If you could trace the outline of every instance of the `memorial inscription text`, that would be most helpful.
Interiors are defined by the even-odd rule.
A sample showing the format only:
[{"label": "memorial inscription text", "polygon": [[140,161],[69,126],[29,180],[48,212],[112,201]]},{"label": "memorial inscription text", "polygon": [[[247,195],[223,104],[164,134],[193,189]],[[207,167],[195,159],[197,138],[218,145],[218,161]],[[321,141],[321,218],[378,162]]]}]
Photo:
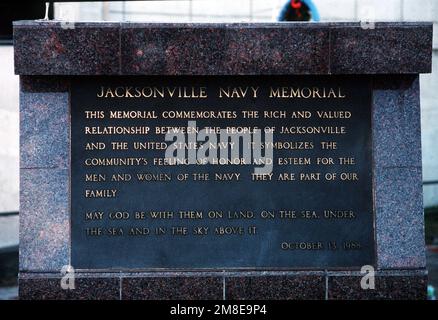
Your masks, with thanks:
[{"label": "memorial inscription text", "polygon": [[189,268],[223,269],[229,268],[272,269],[356,267],[374,263],[374,247],[372,179],[371,88],[368,78],[274,76],[152,77],[98,77],[73,79],[71,90],[71,179],[72,267],[79,269],[108,268],[112,269]]}]

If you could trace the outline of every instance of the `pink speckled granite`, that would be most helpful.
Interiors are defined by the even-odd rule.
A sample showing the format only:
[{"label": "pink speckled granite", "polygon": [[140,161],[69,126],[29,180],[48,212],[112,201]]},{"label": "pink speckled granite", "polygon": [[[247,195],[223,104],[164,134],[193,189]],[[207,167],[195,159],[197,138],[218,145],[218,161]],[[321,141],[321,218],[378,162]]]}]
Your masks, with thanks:
[{"label": "pink speckled granite", "polygon": [[425,268],[426,264],[424,234],[424,222],[422,200],[422,185],[421,168],[377,168],[375,173],[376,177],[376,215],[377,259],[378,267],[381,269]]},{"label": "pink speckled granite", "polygon": [[331,73],[336,74],[403,74],[431,72],[431,60],[432,48],[431,44],[432,40],[431,26],[426,24],[376,23],[374,29],[365,29],[353,24],[338,27],[334,26],[331,31]]},{"label": "pink speckled granite", "polygon": [[310,300],[376,300],[385,299],[410,300],[426,299],[427,277],[425,271],[377,271],[375,282],[375,290],[363,290],[360,285],[362,275],[358,272],[345,271],[327,272],[309,272],[305,271],[287,272],[191,272],[173,272],[99,273],[76,273],[75,290],[63,290],[60,285],[61,277],[60,273],[19,273],[19,294],[21,299],[29,300],[148,300],[190,300],[195,299],[224,300],[243,300],[264,299],[287,300],[291,299]]},{"label": "pink speckled granite", "polygon": [[20,226],[20,271],[58,271],[70,261],[70,220],[69,197],[69,177],[70,155],[69,131],[70,127],[68,83],[67,79],[61,79],[54,77],[21,77],[20,82]]},{"label": "pink speckled granite", "polygon": [[374,153],[375,163],[377,167],[421,167],[421,126],[419,92],[419,82],[418,75],[405,75],[397,76],[375,77],[374,83],[373,102],[373,127]]},{"label": "pink speckled granite", "polygon": [[269,26],[262,24],[249,26],[245,24],[215,25],[185,25],[171,24],[164,28],[160,24],[123,24],[121,38],[122,74],[167,74],[171,75],[186,74],[321,74],[328,73],[329,57],[326,53],[329,48],[328,27],[311,24],[304,29],[301,25],[294,25],[288,28],[284,25]]},{"label": "pink speckled granite", "polygon": [[217,277],[203,276],[200,272],[194,276],[162,277],[158,274],[154,277],[143,277],[140,275],[128,277],[123,277],[121,287],[123,300],[221,300],[223,297],[223,281],[221,277]]},{"label": "pink speckled granite", "polygon": [[425,271],[409,271],[399,272],[396,271],[392,272],[378,272],[375,276],[375,289],[362,289],[361,284],[362,275],[356,272],[332,273],[328,273],[327,290],[327,295],[329,300],[425,300],[427,295],[427,276]]},{"label": "pink speckled granite", "polygon": [[261,23],[253,24],[241,23],[223,24],[157,23],[75,23],[75,29],[62,28],[59,21],[16,21],[14,25],[15,73],[23,75],[121,75],[150,74],[180,75],[257,74],[403,74],[431,72],[432,23],[377,23],[374,30],[364,30],[359,23]]},{"label": "pink speckled granite", "polygon": [[69,198],[69,169],[21,169],[20,178],[20,232],[19,267],[20,271],[45,271],[43,272],[55,271],[59,272],[64,265],[70,264],[70,221]]},{"label": "pink speckled granite", "polygon": [[68,93],[64,92],[27,92],[21,91],[20,98],[20,168],[67,168],[69,165],[69,145],[68,141],[70,124],[69,119],[69,100]]},{"label": "pink speckled granite", "polygon": [[227,277],[225,280],[225,285],[226,299],[233,300],[262,300],[266,299],[273,300],[321,300],[325,299],[325,275],[321,273],[310,274],[303,272],[290,275],[266,275],[260,274],[255,276],[248,275],[244,273],[239,276],[233,277]]},{"label": "pink speckled granite", "polygon": [[373,136],[375,167],[374,171],[375,189],[376,230],[377,250],[377,263],[379,269],[425,268],[425,258],[424,225],[422,199],[421,147],[421,131],[419,89],[419,82],[418,75],[405,75],[401,76],[376,77],[374,81],[373,108]]},{"label": "pink speckled granite", "polygon": [[57,74],[61,75],[80,74],[117,74],[119,70],[119,23],[82,23],[75,29],[63,28],[59,22],[24,21],[24,24],[16,23],[14,28],[15,70],[18,74],[39,75]]},{"label": "pink speckled granite", "polygon": [[77,274],[75,280],[75,289],[69,290],[62,289],[61,284],[61,274],[31,274],[21,273],[19,276],[19,295],[21,300],[118,300],[120,297],[120,276],[113,274]]}]

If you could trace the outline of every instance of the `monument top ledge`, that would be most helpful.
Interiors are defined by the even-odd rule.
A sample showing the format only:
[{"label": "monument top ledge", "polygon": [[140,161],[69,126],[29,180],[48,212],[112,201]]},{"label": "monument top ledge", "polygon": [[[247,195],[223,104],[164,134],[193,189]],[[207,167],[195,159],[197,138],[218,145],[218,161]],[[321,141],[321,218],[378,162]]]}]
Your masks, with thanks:
[{"label": "monument top ledge", "polygon": [[292,22],[270,23],[145,23],[119,22],[84,22],[38,21],[14,21],[15,73],[21,75],[231,75],[282,75],[379,74],[414,74],[431,72],[432,40],[432,23],[404,22],[396,23],[380,22],[363,27],[360,23],[296,23]]}]

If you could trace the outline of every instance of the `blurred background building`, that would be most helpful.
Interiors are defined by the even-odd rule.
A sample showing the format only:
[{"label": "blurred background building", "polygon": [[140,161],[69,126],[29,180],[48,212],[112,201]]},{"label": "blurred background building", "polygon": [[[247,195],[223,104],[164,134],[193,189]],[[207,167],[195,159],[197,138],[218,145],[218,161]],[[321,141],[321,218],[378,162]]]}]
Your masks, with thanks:
[{"label": "blurred background building", "polygon": [[[313,8],[313,20],[324,22],[373,20],[378,21],[428,21],[434,23],[433,57],[433,74],[421,75],[421,102],[423,161],[424,203],[426,218],[426,235],[429,246],[428,260],[432,284],[437,288],[438,270],[438,254],[432,254],[433,244],[438,245],[438,31],[438,0],[312,0]],[[54,3],[54,19],[73,21],[136,21],[159,22],[271,22],[276,21],[287,0],[180,0],[176,1],[89,2],[75,3]],[[19,211],[19,123],[18,100],[18,77],[13,74],[13,48],[11,43],[6,41],[0,48],[0,211],[0,255],[3,248],[14,248],[18,243],[18,217],[15,213]],[[41,14],[35,18],[44,18],[44,7],[41,3]]]}]

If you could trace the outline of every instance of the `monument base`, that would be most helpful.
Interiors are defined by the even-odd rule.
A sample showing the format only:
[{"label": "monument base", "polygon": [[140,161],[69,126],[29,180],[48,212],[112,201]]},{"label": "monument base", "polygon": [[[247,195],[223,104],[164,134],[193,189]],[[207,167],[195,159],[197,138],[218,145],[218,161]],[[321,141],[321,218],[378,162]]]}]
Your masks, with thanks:
[{"label": "monument base", "polygon": [[358,272],[328,272],[320,271],[310,272],[306,271],[300,272],[291,271],[273,272],[157,272],[133,273],[81,273],[75,274],[75,290],[65,290],[61,288],[61,275],[44,273],[19,273],[19,291],[20,299],[53,300],[51,299],[72,300],[205,300],[351,300],[373,299],[418,300],[426,300],[427,284],[427,276],[425,270],[412,270],[410,271],[381,271],[376,273],[375,282],[375,289],[363,290],[360,284],[363,276]]}]

